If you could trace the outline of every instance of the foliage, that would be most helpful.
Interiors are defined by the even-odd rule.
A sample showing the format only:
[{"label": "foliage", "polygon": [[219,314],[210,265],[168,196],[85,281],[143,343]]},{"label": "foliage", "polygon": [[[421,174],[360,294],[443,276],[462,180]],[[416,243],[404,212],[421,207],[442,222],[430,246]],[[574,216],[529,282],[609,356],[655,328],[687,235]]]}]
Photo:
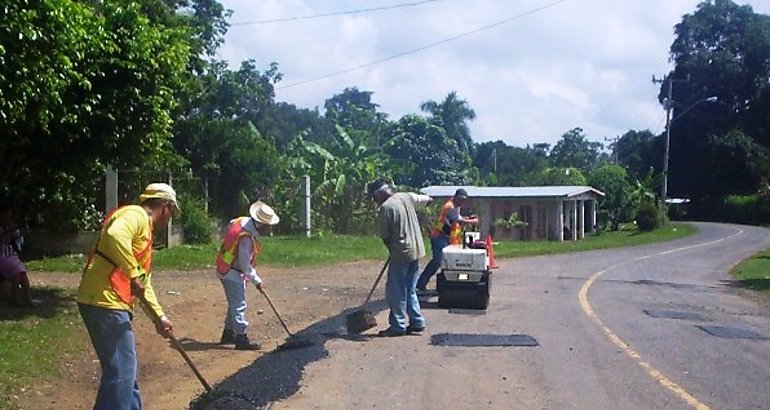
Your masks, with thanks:
[{"label": "foliage", "polygon": [[589,142],[582,128],[576,127],[563,134],[552,149],[550,153],[551,164],[556,167],[567,168],[576,168],[584,173],[588,173],[598,165],[599,153],[603,145],[598,142]]},{"label": "foliage", "polygon": [[636,217],[636,221],[639,231],[644,232],[648,232],[660,228],[666,224],[665,215],[655,204],[649,203],[643,203],[638,209]]},{"label": "foliage", "polygon": [[611,230],[615,231],[619,229],[620,222],[626,221],[632,218],[635,210],[631,193],[633,188],[629,180],[629,176],[624,168],[618,165],[612,164],[606,164],[593,171],[589,178],[589,184],[593,187],[603,192],[605,196],[599,199],[598,204],[599,208],[608,212]]},{"label": "foliage", "polygon": [[0,32],[0,154],[5,159],[0,167],[0,184],[12,188],[29,224],[68,229],[81,229],[80,210],[94,201],[106,163],[121,166],[140,164],[162,157],[168,152],[173,110],[177,104],[173,91],[181,87],[189,54],[186,30],[153,24],[142,12],[138,4],[108,2],[92,4],[67,0],[47,0],[38,2],[12,2],[0,9],[3,26]]},{"label": "foliage", "polygon": [[529,185],[540,186],[584,186],[587,184],[587,180],[581,171],[575,168],[564,168],[550,167],[545,169],[538,174],[530,176]]},{"label": "foliage", "polygon": [[476,115],[474,110],[470,106],[468,102],[459,98],[456,91],[452,91],[440,102],[429,100],[419,105],[422,111],[431,114],[429,120],[432,124],[442,128],[445,132],[447,137],[455,142],[460,151],[457,155],[471,156],[474,146],[467,123],[475,119]]},{"label": "foliage", "polygon": [[444,129],[432,124],[424,118],[416,115],[409,114],[404,116],[389,129],[386,137],[387,142],[383,148],[384,152],[391,158],[392,170],[396,176],[396,182],[405,185],[416,187],[445,184],[454,185],[461,185],[471,181],[469,166],[454,140],[447,137]]},{"label": "foliage", "polygon": [[481,175],[486,177],[486,182],[492,186],[520,186],[525,185],[530,175],[543,171],[549,165],[548,158],[549,144],[536,144],[522,148],[509,146],[502,141],[478,143],[474,152],[473,165],[478,168]]},{"label": "foliage", "polygon": [[616,159],[618,164],[625,167],[630,177],[637,179],[642,179],[646,176],[650,169],[656,169],[660,170],[662,167],[662,157],[663,147],[660,140],[648,130],[641,131],[633,130],[629,130],[620,137],[613,145],[613,154]]},{"label": "foliage", "polygon": [[203,201],[195,198],[185,197],[184,201],[181,201],[182,212],[179,219],[183,228],[184,236],[184,242],[190,244],[210,243],[215,233],[210,219],[205,209]]},{"label": "foliage", "polygon": [[528,225],[526,221],[520,220],[517,212],[512,212],[508,218],[498,218],[493,224],[494,226],[509,230],[517,228],[524,227]]},{"label": "foliage", "polygon": [[[709,0],[699,4],[696,11],[683,17],[681,22],[675,26],[675,38],[669,51],[676,68],[666,78],[677,81],[673,89],[673,101],[667,103],[668,81],[663,83],[659,97],[660,102],[673,105],[674,113],[671,127],[670,172],[669,192],[674,196],[691,198],[696,212],[702,215],[721,202],[721,198],[730,193],[747,193],[750,188],[756,188],[764,175],[758,176],[754,170],[763,168],[755,161],[760,157],[746,154],[752,150],[731,131],[739,131],[755,144],[766,148],[770,147],[770,118],[766,115],[770,108],[770,16],[755,13],[750,6],[738,5],[730,0]],[[718,165],[724,159],[731,163],[724,169]],[[716,97],[715,102],[707,97]]]}]

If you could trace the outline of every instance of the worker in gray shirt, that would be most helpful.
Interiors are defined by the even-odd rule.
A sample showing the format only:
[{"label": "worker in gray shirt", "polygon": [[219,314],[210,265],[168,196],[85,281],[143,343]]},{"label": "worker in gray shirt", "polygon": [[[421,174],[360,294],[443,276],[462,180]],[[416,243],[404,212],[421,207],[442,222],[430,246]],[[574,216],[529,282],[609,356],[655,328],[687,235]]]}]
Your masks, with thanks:
[{"label": "worker in gray shirt", "polygon": [[382,178],[378,178],[367,186],[369,195],[379,206],[378,217],[379,235],[388,249],[390,257],[386,289],[386,299],[390,308],[388,328],[379,332],[379,336],[392,337],[421,332],[425,330],[425,320],[420,311],[420,305],[415,290],[419,261],[425,254],[425,249],[416,210],[423,208],[432,201],[432,197],[413,193],[395,193],[393,187]]}]

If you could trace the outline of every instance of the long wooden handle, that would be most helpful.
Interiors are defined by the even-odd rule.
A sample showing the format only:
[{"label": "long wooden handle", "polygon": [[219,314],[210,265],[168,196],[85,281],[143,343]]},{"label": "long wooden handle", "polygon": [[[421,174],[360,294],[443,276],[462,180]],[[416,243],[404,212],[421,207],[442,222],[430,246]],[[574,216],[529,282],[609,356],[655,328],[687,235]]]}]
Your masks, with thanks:
[{"label": "long wooden handle", "polygon": [[294,336],[292,332],[291,332],[286,324],[269,296],[265,290],[261,288],[257,289],[263,294],[271,308],[275,314],[281,324],[289,336]]},{"label": "long wooden handle", "polygon": [[[211,387],[196,367],[179,341],[174,337],[173,333],[169,332],[169,338],[174,348],[179,352],[194,374],[206,390],[207,392],[211,392]],[[158,315],[145,299],[139,298],[145,310],[149,312],[156,323],[160,322],[160,318]]]},{"label": "long wooden handle", "polygon": [[367,304],[370,300],[377,286],[390,262],[390,257],[388,257],[374,283],[365,301],[362,306]]}]

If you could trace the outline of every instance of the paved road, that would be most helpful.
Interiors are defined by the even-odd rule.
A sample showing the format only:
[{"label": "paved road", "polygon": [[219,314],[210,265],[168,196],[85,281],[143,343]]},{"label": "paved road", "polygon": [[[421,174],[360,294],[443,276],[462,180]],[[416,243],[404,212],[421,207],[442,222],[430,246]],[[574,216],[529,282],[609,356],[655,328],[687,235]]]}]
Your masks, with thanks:
[{"label": "paved road", "polygon": [[[375,338],[365,342],[338,339],[325,341],[328,357],[306,365],[299,390],[270,407],[274,409],[635,409],[770,409],[770,304],[755,295],[736,288],[727,271],[736,262],[770,245],[770,231],[760,228],[720,224],[698,223],[698,235],[671,242],[632,248],[506,260],[496,272],[491,304],[486,315],[451,314],[444,309],[425,308],[429,329],[426,335],[397,338]],[[431,336],[439,333],[522,334],[534,337],[540,345],[534,347],[451,347],[431,345]],[[728,331],[732,337],[716,337],[702,328],[713,332]],[[380,324],[387,324],[386,311],[377,316]]]}]

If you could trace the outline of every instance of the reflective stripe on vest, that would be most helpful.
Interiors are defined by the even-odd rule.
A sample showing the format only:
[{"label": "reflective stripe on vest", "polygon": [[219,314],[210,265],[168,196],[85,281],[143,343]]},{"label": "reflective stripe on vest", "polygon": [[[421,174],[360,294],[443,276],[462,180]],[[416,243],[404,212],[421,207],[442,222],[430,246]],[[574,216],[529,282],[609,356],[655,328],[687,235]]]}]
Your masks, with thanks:
[{"label": "reflective stripe on vest", "polygon": [[261,252],[261,246],[254,236],[242,226],[244,224],[243,220],[249,217],[240,217],[231,221],[226,232],[221,246],[216,258],[216,269],[220,276],[226,275],[235,261],[237,254],[238,245],[240,238],[247,235],[251,237],[252,241],[253,249],[251,260],[251,265],[255,267],[256,257]]},{"label": "reflective stripe on vest", "polygon": [[[450,210],[454,209],[455,207],[451,199],[449,199],[444,204],[440,212],[436,222],[431,229],[430,236],[435,238],[439,235],[445,235],[443,228],[444,224],[447,223],[447,216]],[[461,235],[462,230],[459,222],[453,221],[450,225],[449,244],[461,244]]]},{"label": "reflective stripe on vest", "polygon": [[[109,279],[112,289],[121,301],[127,304],[133,304],[135,297],[132,292],[131,287],[131,280],[128,274],[116,263],[98,249],[98,240],[94,248],[90,250],[88,258],[87,265],[90,265],[95,255],[97,254],[111,264],[113,268],[109,275]],[[140,276],[140,279],[145,285],[147,281],[147,275],[151,266],[152,253],[151,251],[153,242],[151,235],[145,248],[133,254],[142,270],[143,269],[144,275]],[[114,220],[114,214],[125,207],[125,206],[114,209],[108,213],[102,224],[100,235],[104,234]],[[152,232],[151,226],[149,231]]]}]

